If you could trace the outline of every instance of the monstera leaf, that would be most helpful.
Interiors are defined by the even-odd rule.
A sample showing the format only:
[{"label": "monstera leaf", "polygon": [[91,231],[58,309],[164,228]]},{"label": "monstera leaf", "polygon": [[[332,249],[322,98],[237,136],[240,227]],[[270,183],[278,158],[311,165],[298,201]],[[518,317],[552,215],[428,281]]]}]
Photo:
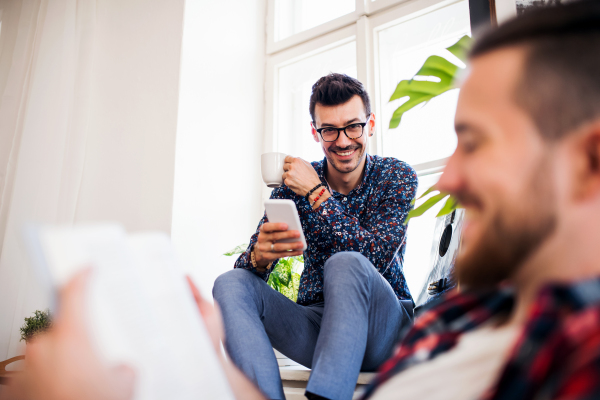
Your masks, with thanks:
[{"label": "monstera leaf", "polygon": [[[412,79],[399,82],[394,92],[390,98],[390,102],[401,98],[408,97],[408,100],[398,107],[394,112],[389,124],[389,128],[393,129],[398,127],[405,112],[410,110],[420,104],[427,102],[433,98],[450,90],[457,88],[456,83],[456,78],[457,74],[462,68],[448,60],[440,56],[432,55],[425,62],[421,68]],[[472,41],[470,37],[465,35],[455,44],[447,48],[448,51],[462,61],[466,63],[466,56]],[[426,80],[415,80],[416,77],[427,79],[435,78],[436,81]]]},{"label": "monstera leaf", "polygon": [[[389,101],[392,101],[407,97],[408,99],[395,110],[389,124],[390,129],[398,128],[404,114],[416,106],[429,101],[435,97],[457,87],[457,77],[463,68],[440,56],[432,55],[426,60],[424,64],[412,79],[399,82]],[[419,197],[418,201],[430,195],[423,203],[409,212],[405,220],[405,225],[412,218],[420,216],[439,202],[446,199],[445,204],[438,213],[437,217],[449,214],[459,206],[457,200],[448,194],[439,192],[434,185]],[[465,35],[457,42],[446,49],[460,60],[466,63],[469,49],[472,43],[472,39]],[[415,80],[415,77],[419,77],[423,79]]]}]

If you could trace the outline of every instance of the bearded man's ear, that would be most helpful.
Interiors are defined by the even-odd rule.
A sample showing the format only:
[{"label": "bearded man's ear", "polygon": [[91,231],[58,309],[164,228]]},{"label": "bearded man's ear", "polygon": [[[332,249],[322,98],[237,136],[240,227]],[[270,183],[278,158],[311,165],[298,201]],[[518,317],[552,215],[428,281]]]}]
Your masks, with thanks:
[{"label": "bearded man's ear", "polygon": [[593,123],[587,124],[574,134],[576,143],[575,168],[574,194],[577,199],[584,200],[594,197],[600,197],[600,119]]}]

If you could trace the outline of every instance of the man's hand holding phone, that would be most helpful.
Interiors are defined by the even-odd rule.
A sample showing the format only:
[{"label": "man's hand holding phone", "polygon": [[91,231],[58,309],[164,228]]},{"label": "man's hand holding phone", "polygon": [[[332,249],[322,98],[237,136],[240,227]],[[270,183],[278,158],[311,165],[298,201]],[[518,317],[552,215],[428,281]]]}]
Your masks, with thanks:
[{"label": "man's hand holding phone", "polygon": [[[300,238],[300,232],[297,230],[288,230],[288,225],[285,223],[274,223],[266,222],[261,227],[254,249],[256,263],[258,267],[257,270],[264,273],[268,264],[280,258],[294,256],[302,255],[304,245]],[[298,239],[297,241],[289,242],[276,242],[284,239]]]}]

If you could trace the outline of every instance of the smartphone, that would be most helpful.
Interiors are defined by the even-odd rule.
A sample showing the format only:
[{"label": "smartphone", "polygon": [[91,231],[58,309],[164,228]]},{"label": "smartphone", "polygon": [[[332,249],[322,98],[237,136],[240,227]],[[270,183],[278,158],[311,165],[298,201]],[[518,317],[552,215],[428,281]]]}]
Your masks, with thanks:
[{"label": "smartphone", "polygon": [[300,241],[303,243],[302,251],[306,251],[307,245],[306,240],[302,228],[295,203],[292,200],[270,199],[265,201],[265,208],[267,216],[269,222],[274,223],[286,223],[288,227],[288,230],[296,230],[300,232],[300,238],[291,238],[277,241],[286,243]]}]

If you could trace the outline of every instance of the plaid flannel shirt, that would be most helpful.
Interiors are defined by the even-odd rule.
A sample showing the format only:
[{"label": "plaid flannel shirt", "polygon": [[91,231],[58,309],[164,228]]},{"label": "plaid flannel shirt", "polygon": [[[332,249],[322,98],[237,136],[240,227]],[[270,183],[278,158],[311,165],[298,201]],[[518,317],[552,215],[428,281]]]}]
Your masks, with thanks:
[{"label": "plaid flannel shirt", "polygon": [[[569,400],[600,399],[600,278],[580,282],[570,285],[551,285],[541,290],[531,310],[528,318],[494,386],[481,397],[486,400],[552,399]],[[508,313],[512,310],[514,299],[513,290],[506,288],[494,292],[466,293],[451,292],[437,301],[416,320],[415,324],[404,337],[392,358],[382,365],[378,374],[366,391],[363,398],[369,398],[382,383],[412,366],[433,358],[453,348],[461,334],[477,328],[493,317]]]}]

